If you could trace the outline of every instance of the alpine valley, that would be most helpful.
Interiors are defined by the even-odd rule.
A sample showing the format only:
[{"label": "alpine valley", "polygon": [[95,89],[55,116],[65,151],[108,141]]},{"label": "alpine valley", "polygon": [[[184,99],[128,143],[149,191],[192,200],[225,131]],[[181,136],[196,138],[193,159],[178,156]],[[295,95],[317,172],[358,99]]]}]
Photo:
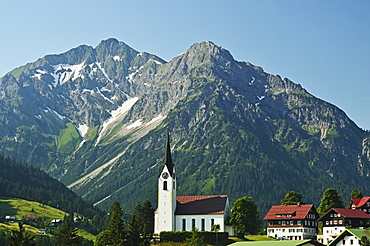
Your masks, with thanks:
[{"label": "alpine valley", "polygon": [[83,45],[59,55],[49,55],[11,71],[0,79],[0,150],[7,156],[25,161],[44,170],[61,181],[86,200],[105,210],[117,199],[126,211],[130,211],[137,203],[148,199],[155,205],[157,201],[157,180],[159,169],[163,161],[166,133],[170,132],[173,160],[175,164],[178,182],[178,195],[221,194],[229,195],[231,203],[238,197],[251,196],[262,212],[272,205],[278,204],[286,192],[291,190],[302,193],[304,202],[318,204],[325,188],[337,188],[346,204],[352,189],[359,189],[366,195],[370,195],[370,134],[356,126],[339,108],[312,95],[299,85],[286,78],[266,73],[262,68],[247,62],[236,61],[228,51],[210,42],[195,43],[185,52],[167,62],[155,55],[134,50],[124,43],[113,39],[103,40],[96,48]]}]

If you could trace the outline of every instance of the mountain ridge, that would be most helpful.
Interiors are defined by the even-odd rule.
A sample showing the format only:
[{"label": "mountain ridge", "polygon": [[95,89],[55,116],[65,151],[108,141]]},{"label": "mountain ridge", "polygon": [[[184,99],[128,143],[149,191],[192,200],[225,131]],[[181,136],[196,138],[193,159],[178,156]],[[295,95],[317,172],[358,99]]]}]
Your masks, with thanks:
[{"label": "mountain ridge", "polygon": [[[158,164],[162,162],[163,137],[168,128],[171,133],[175,160],[179,176],[179,193],[185,195],[221,193],[231,195],[231,200],[247,194],[257,196],[256,201],[277,202],[290,189],[307,190],[308,199],[318,202],[319,198],[315,191],[331,185],[346,194],[353,188],[365,187],[369,180],[370,154],[369,133],[362,130],[340,109],[334,105],[317,98],[302,87],[289,79],[267,73],[263,69],[248,62],[236,61],[229,51],[208,41],[194,44],[185,52],[175,57],[169,62],[149,53],[135,51],[126,44],[115,39],[102,40],[95,48],[84,45],[58,55],[48,55],[13,71],[0,79],[0,104],[1,146],[8,155],[18,155],[52,174],[88,201],[105,208],[112,199],[124,200],[135,195],[126,207],[136,203],[140,197],[148,197],[155,203],[155,180]],[[140,182],[151,187],[146,189],[140,186]]]}]

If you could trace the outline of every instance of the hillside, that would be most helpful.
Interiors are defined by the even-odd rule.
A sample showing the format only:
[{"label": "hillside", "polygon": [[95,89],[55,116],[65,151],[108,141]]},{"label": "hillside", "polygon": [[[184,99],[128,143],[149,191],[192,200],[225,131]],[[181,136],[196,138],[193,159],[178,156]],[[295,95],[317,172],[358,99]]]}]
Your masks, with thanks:
[{"label": "hillside", "polygon": [[[91,219],[94,215],[101,213],[100,211],[96,209],[90,204],[84,201],[73,192],[67,188],[59,181],[51,177],[43,171],[38,168],[28,165],[23,162],[14,160],[0,155],[0,187],[2,187],[0,191],[0,197],[13,197],[25,199],[32,201],[37,201],[45,205],[47,205],[67,211],[74,211]],[[11,212],[6,209],[12,208],[8,206],[1,211],[2,214],[4,211]],[[1,201],[5,204],[8,202]]]},{"label": "hillside", "polygon": [[[1,197],[0,200],[0,231],[4,232],[8,232],[13,229],[18,229],[17,223],[6,223],[5,216],[14,216],[18,219],[24,220],[27,217],[37,217],[33,222],[26,222],[26,230],[34,235],[37,235],[37,240],[41,237],[51,237],[58,228],[49,226],[50,222],[55,219],[59,219],[63,220],[65,215],[68,215],[63,211],[40,203],[22,199]],[[80,223],[76,227],[79,227],[79,235],[82,236],[88,240],[95,240],[95,236],[83,229]],[[44,235],[38,232],[42,228],[47,230],[48,234]]]},{"label": "hillside", "polygon": [[278,203],[287,191],[292,190],[302,193],[305,202],[318,204],[324,190],[330,187],[338,189],[345,201],[353,188],[360,190],[365,194],[369,194],[370,154],[370,134],[362,130],[339,108],[312,95],[301,86],[286,78],[266,73],[263,69],[248,62],[235,61],[230,52],[211,42],[196,43],[185,52],[167,62],[155,55],[137,51],[114,39],[103,40],[96,48],[83,45],[58,55],[49,55],[10,72],[0,80],[0,146],[7,155],[25,160],[57,178],[86,200],[106,210],[114,200],[120,201],[128,212],[138,202],[147,199],[156,204],[156,179],[163,156],[165,133],[169,130],[172,139],[173,157],[177,170],[179,188],[178,195],[213,194],[228,194],[231,200],[247,195],[253,197],[261,211],[266,211],[268,206]]}]

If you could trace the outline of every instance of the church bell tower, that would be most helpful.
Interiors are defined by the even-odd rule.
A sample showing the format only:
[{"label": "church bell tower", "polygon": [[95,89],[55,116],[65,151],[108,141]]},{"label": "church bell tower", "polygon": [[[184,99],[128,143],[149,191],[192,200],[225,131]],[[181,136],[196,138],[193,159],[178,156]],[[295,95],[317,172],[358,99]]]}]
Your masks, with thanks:
[{"label": "church bell tower", "polygon": [[159,233],[162,231],[175,231],[176,229],[175,221],[176,201],[176,180],[175,169],[174,165],[172,161],[170,145],[170,138],[168,133],[164,159],[164,163],[158,178],[158,208],[156,212],[156,221],[155,232]]}]

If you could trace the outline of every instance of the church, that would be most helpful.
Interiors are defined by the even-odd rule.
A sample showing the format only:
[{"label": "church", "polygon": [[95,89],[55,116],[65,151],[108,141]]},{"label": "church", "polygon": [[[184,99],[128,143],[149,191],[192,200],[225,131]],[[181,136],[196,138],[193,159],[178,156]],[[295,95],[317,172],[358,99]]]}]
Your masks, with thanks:
[{"label": "church", "polygon": [[162,231],[191,231],[194,227],[202,231],[211,231],[213,225],[219,225],[219,231],[233,234],[233,230],[232,227],[226,225],[226,220],[231,214],[229,203],[227,195],[213,195],[191,196],[177,196],[176,192],[177,188],[177,179],[174,165],[172,161],[169,136],[167,133],[167,140],[164,160],[164,164],[158,177],[158,207],[155,213],[155,227],[154,232],[159,233]]}]

